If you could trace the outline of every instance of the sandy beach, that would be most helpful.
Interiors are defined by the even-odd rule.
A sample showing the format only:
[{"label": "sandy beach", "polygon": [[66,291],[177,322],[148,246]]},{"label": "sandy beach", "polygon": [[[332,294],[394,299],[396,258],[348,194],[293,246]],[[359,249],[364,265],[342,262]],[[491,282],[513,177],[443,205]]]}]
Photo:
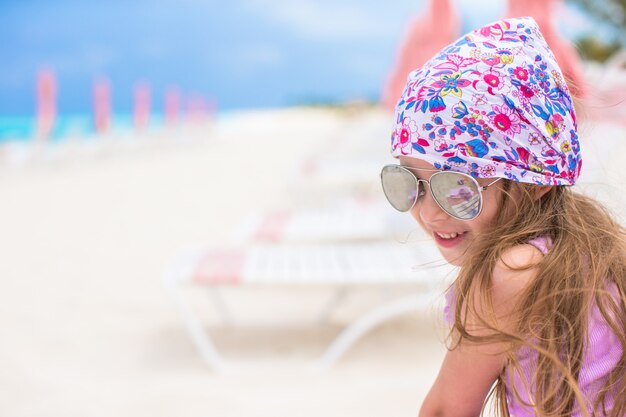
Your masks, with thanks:
[{"label": "sandy beach", "polygon": [[[4,149],[0,175],[1,212],[0,313],[0,414],[13,417],[54,416],[160,417],[169,416],[415,416],[445,353],[443,342],[445,333],[437,311],[419,312],[391,320],[362,339],[328,373],[309,374],[306,365],[320,353],[343,325],[380,300],[380,292],[367,288],[357,291],[327,324],[313,324],[318,308],[330,295],[333,288],[261,287],[229,286],[222,294],[231,306],[236,325],[224,326],[207,310],[208,324],[223,355],[246,365],[236,372],[220,375],[208,368],[196,351],[164,289],[161,276],[176,252],[191,245],[219,245],[229,242],[242,219],[255,211],[298,210],[306,206],[332,206],[351,185],[337,177],[332,184],[319,180],[306,183],[306,164],[344,158],[371,166],[387,162],[390,116],[376,109],[356,106],[344,109],[287,109],[243,112],[207,124],[129,136],[94,138],[34,149]],[[581,189],[600,198],[623,217],[625,207],[619,169],[626,129],[616,125],[587,123],[581,129],[584,163]],[[376,170],[353,191],[371,198],[379,193]],[[206,295],[190,288],[189,295],[200,306]]]}]

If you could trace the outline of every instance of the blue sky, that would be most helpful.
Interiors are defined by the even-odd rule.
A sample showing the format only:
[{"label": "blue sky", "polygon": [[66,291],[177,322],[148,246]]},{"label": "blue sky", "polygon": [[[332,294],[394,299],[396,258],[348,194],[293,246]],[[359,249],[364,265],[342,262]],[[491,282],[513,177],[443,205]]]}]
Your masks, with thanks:
[{"label": "blue sky", "polygon": [[[99,1],[87,0],[25,1],[0,0],[0,54],[3,64],[0,68],[0,115],[23,115],[32,113],[34,106],[33,90],[37,67],[48,66],[56,71],[59,88],[58,100],[60,113],[88,113],[91,106],[91,85],[95,78],[104,76],[111,80],[114,110],[121,113],[130,112],[132,85],[138,81],[145,81],[152,86],[154,108],[162,108],[162,92],[170,85],[177,85],[184,95],[199,94],[208,98],[215,97],[221,109],[285,106],[313,100],[339,101],[362,98],[376,99],[393,59],[398,42],[410,17],[420,11],[424,0],[389,0],[373,2],[358,0],[224,0]],[[504,2],[496,0],[456,0],[466,30],[497,19],[503,12]],[[585,21],[573,12],[576,23],[579,27]]]}]

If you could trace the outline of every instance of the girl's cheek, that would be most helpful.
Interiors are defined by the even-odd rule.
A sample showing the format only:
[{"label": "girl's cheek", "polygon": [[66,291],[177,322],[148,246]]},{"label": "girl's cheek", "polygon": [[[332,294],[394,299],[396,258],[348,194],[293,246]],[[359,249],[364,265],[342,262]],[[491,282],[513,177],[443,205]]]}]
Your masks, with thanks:
[{"label": "girl's cheek", "polygon": [[419,209],[419,203],[415,203],[417,204],[410,210],[410,213],[414,220],[419,224],[422,229],[424,229],[424,225],[422,221],[421,220]]},{"label": "girl's cheek", "polygon": [[418,208],[414,207],[411,211],[411,215],[415,221],[423,231],[429,234],[431,232],[427,229],[420,216],[420,212]]}]

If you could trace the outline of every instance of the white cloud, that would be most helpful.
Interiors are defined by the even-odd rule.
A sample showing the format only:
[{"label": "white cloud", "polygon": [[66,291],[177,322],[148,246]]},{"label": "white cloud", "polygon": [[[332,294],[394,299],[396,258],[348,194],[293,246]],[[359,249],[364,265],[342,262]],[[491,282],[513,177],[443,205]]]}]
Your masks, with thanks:
[{"label": "white cloud", "polygon": [[398,31],[398,24],[404,24],[397,20],[398,13],[390,13],[389,7],[410,8],[415,8],[415,1],[411,2],[405,1],[398,5],[392,5],[384,3],[372,4],[361,2],[301,0],[274,0],[270,2],[259,0],[244,0],[244,8],[276,24],[282,25],[293,33],[306,39],[323,40],[354,39],[360,38],[387,37],[395,35]]}]

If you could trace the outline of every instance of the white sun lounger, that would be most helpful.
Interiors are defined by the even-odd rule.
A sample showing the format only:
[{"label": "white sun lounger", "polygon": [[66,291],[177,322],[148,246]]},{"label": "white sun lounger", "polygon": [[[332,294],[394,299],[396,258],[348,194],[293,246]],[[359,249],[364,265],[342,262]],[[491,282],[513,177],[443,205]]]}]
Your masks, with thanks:
[{"label": "white sun lounger", "polygon": [[203,327],[199,318],[180,291],[182,285],[211,286],[234,285],[296,285],[307,286],[334,285],[347,287],[368,285],[387,286],[410,284],[416,286],[415,292],[389,302],[375,309],[354,321],[334,340],[315,364],[316,369],[325,369],[331,366],[362,336],[384,321],[401,314],[435,306],[445,290],[449,269],[442,267],[433,268],[434,264],[441,265],[440,258],[435,248],[430,245],[419,244],[379,243],[333,244],[294,246],[271,246],[265,245],[224,249],[215,249],[183,253],[174,261],[164,277],[166,286],[178,309],[190,334],[204,361],[216,371],[228,370],[228,364],[215,347],[208,332]]},{"label": "white sun lounger", "polygon": [[335,243],[360,242],[388,240],[404,240],[410,234],[418,229],[417,224],[408,215],[393,210],[386,201],[354,201],[349,199],[332,207],[312,208],[307,208],[295,210],[278,210],[267,212],[252,212],[241,221],[232,234],[231,243],[236,244],[261,243],[317,243],[328,242]]}]

